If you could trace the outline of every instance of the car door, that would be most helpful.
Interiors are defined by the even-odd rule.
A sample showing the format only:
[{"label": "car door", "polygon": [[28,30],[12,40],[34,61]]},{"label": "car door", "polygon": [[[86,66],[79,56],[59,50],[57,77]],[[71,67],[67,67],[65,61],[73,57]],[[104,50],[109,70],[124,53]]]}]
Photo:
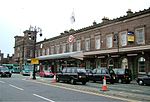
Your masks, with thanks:
[{"label": "car door", "polygon": [[70,81],[70,78],[72,74],[72,68],[67,68],[65,75],[65,81]]},{"label": "car door", "polygon": [[61,71],[63,72],[58,73],[59,79],[60,80],[64,81],[66,78],[65,79],[66,75],[67,68],[65,68]]}]

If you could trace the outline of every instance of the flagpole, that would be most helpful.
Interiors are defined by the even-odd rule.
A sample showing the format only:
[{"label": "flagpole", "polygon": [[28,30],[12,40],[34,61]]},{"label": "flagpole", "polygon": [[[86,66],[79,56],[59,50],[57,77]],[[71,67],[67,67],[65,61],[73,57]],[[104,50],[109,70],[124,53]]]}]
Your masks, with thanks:
[{"label": "flagpole", "polygon": [[75,17],[74,8],[73,10],[70,18],[71,22],[71,29],[74,29],[75,21]]}]

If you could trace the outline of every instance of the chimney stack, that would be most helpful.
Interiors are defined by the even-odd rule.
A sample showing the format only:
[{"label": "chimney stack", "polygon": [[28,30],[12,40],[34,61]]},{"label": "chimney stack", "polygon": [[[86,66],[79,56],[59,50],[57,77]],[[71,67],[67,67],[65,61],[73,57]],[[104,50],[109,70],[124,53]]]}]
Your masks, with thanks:
[{"label": "chimney stack", "polygon": [[128,16],[129,16],[133,14],[134,13],[130,10],[132,9],[128,9],[127,13],[126,11],[127,15]]},{"label": "chimney stack", "polygon": [[103,19],[102,17],[102,22],[104,23],[110,20],[109,19],[108,17],[104,17]]}]

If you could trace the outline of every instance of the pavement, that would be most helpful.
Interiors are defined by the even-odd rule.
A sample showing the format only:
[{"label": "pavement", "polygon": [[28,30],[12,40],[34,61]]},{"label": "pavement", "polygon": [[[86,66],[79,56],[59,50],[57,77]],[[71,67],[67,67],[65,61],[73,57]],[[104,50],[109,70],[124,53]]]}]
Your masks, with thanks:
[{"label": "pavement", "polygon": [[[118,90],[117,86],[116,88],[109,88],[109,84],[107,90],[108,91],[103,91],[101,90],[102,84],[99,85],[101,86],[93,86],[91,87],[87,85],[73,85],[65,83],[57,82],[52,78],[46,78],[36,77],[36,80],[34,80],[40,82],[45,83],[51,85],[59,86],[60,87],[64,87],[72,89],[80,90],[90,92],[97,94],[109,95],[110,96],[124,98],[135,100],[137,100],[139,102],[150,102],[150,95],[148,94],[146,94],[135,92],[134,93],[130,91],[122,90]],[[136,85],[137,85],[136,81],[134,80],[129,84]],[[27,78],[31,80],[33,79],[31,78]]]}]

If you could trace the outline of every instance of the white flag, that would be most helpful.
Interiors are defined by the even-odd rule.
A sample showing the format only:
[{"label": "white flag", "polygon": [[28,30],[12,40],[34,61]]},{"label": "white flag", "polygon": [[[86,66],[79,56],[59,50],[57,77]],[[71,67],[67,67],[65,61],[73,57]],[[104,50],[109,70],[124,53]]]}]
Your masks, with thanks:
[{"label": "white flag", "polygon": [[71,18],[71,23],[74,23],[75,21],[75,17],[74,10],[71,15],[71,16],[70,20]]}]

